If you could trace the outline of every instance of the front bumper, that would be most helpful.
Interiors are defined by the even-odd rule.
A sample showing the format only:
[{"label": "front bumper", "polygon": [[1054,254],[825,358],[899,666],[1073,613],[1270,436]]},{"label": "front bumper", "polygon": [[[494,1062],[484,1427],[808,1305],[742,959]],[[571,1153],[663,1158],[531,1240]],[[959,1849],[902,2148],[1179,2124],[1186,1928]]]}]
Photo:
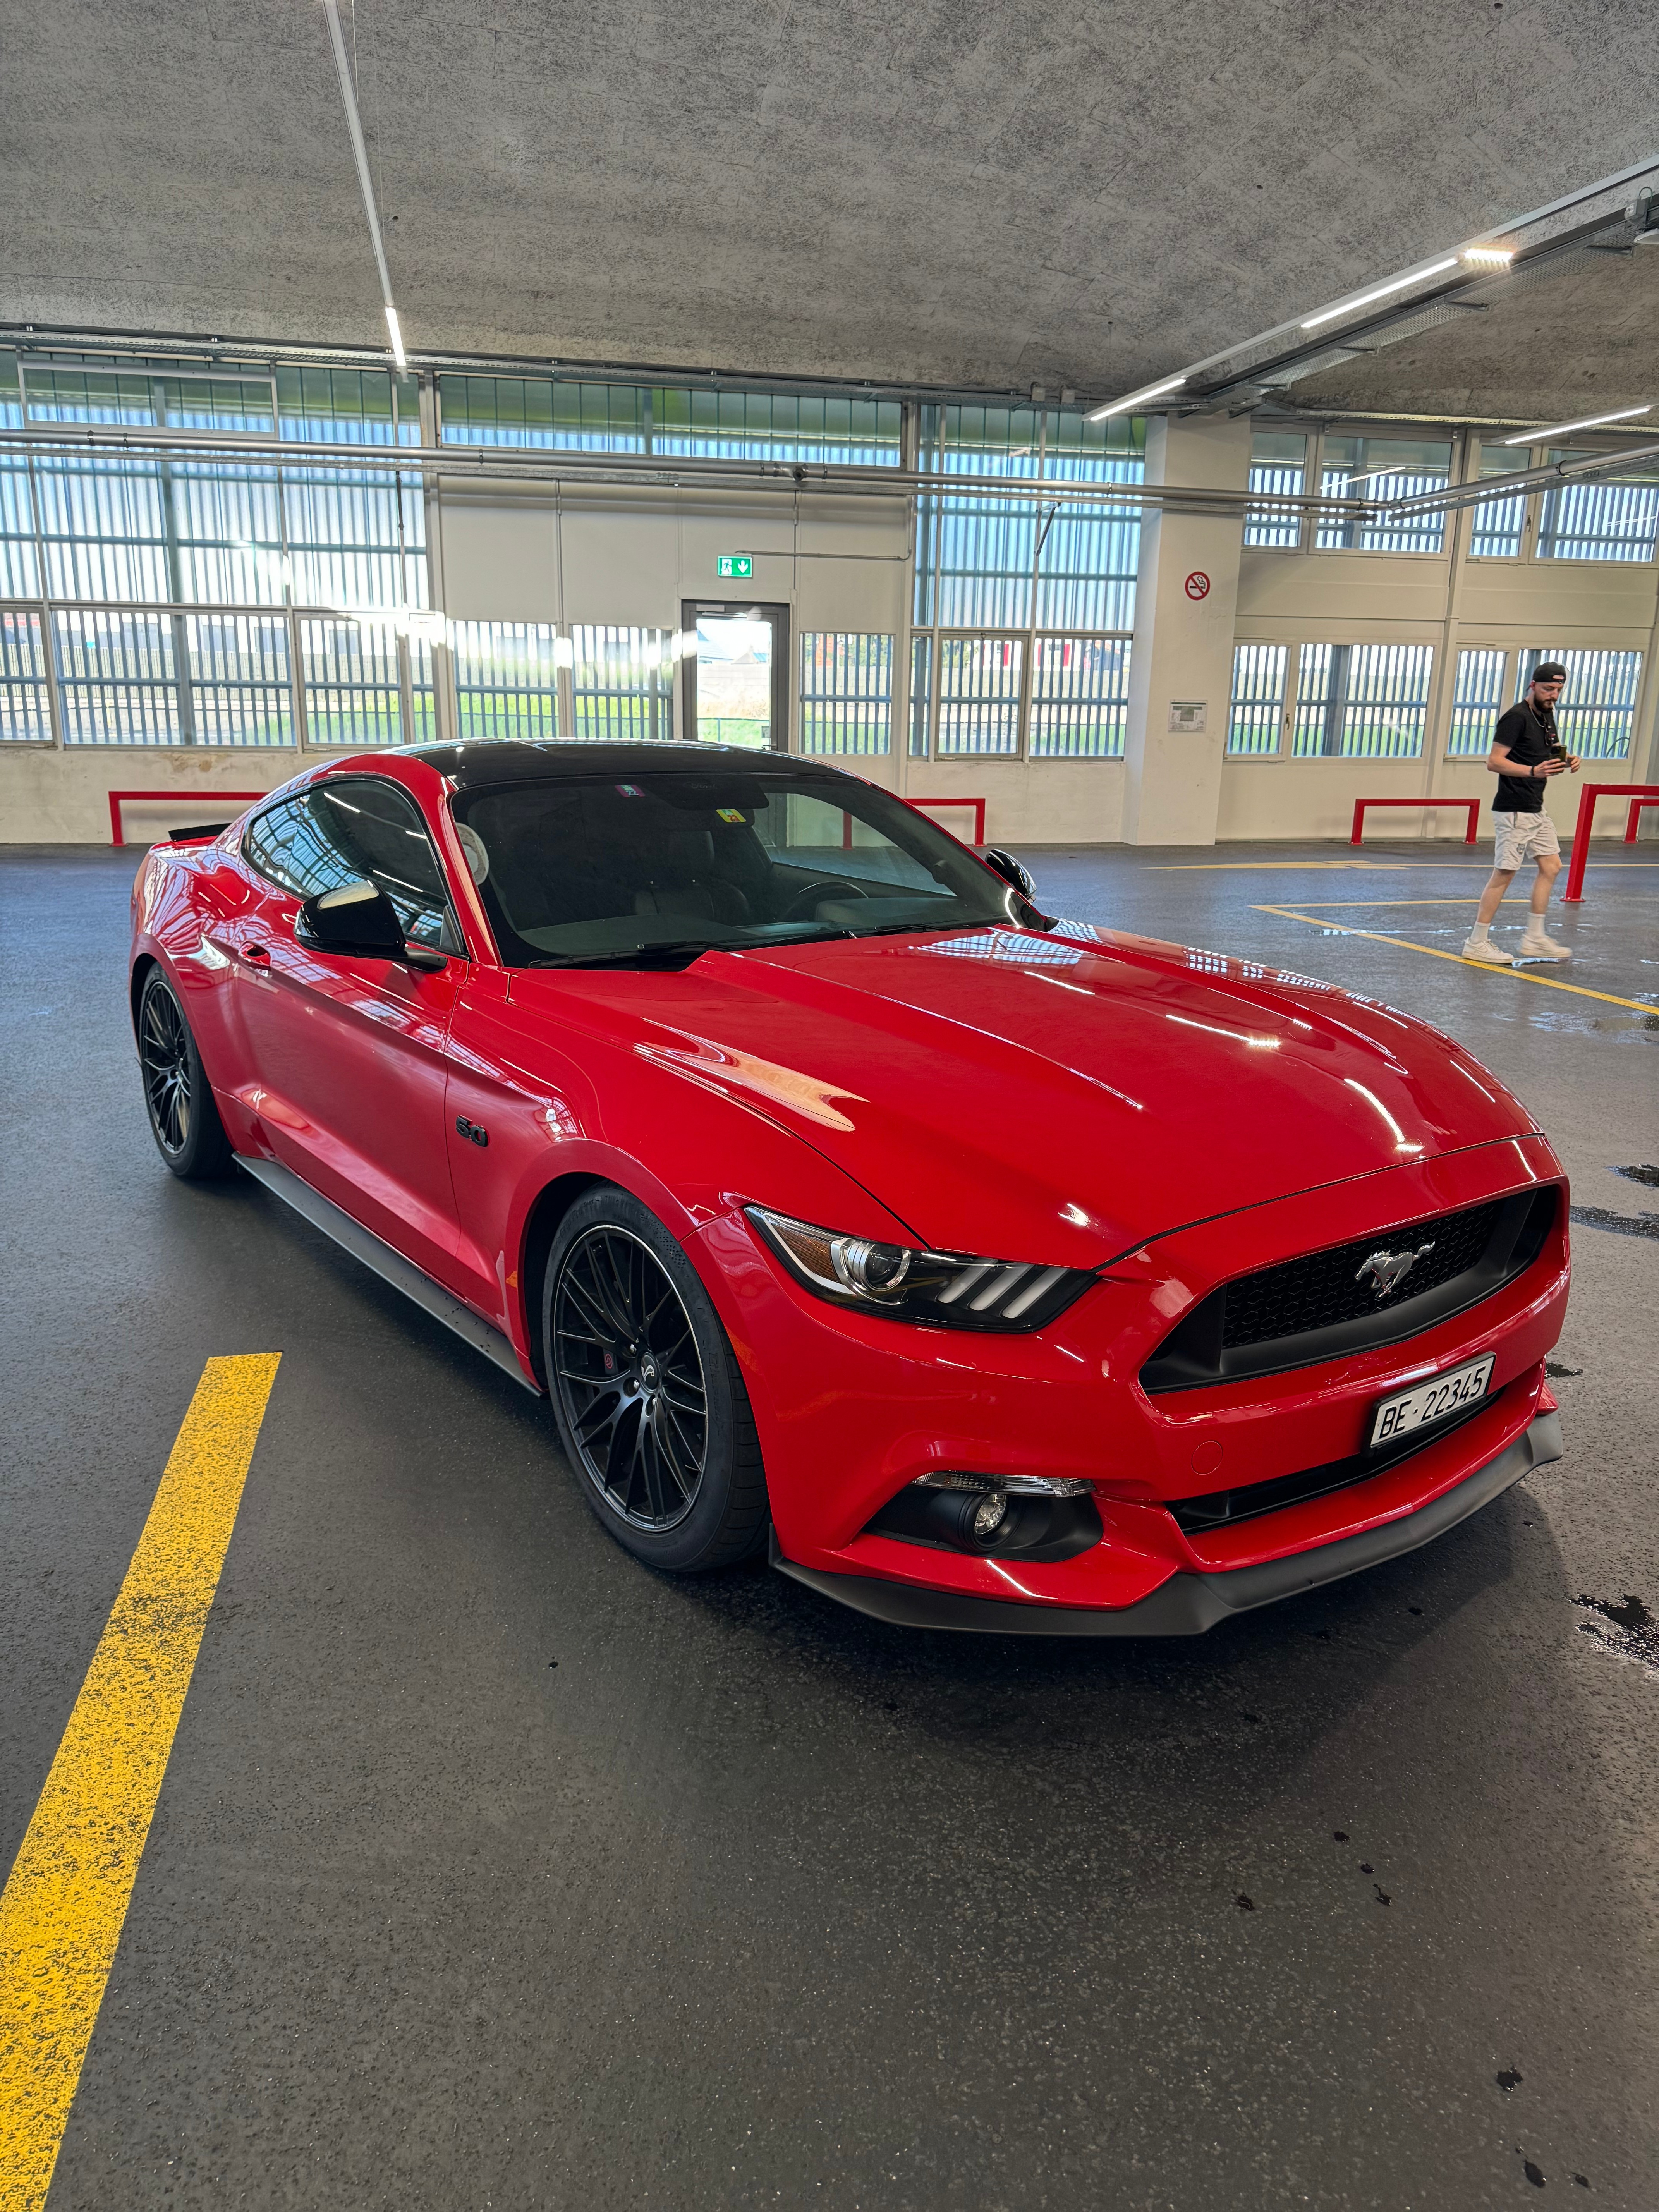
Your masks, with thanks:
[{"label": "front bumper", "polygon": [[783,1559],[773,1537],[772,1564],[787,1575],[859,1612],[894,1625],[969,1632],[1062,1637],[1159,1637],[1199,1634],[1239,1613],[1335,1581],[1420,1547],[1462,1522],[1535,1468],[1560,1459],[1563,1449],[1558,1413],[1541,1413],[1498,1456],[1414,1512],[1334,1542],[1227,1572],[1176,1572],[1143,1601],[1120,1609],[1077,1608],[993,1600],[869,1577],[821,1572]]}]

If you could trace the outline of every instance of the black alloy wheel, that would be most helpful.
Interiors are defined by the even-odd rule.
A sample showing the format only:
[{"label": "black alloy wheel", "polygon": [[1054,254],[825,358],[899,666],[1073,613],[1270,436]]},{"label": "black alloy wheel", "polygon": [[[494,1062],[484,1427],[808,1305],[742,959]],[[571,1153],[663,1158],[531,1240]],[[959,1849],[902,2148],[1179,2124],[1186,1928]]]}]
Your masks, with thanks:
[{"label": "black alloy wheel", "polygon": [[544,1301],[544,1344],[550,1392],[562,1443],[583,1478],[583,1491],[606,1528],[638,1556],[665,1570],[695,1571],[726,1565],[751,1551],[766,1525],[766,1492],[751,1415],[729,1342],[695,1270],[662,1224],[628,1194],[607,1188],[585,1194],[562,1222],[550,1256]]},{"label": "black alloy wheel", "polygon": [[225,1174],[231,1163],[231,1152],[190,1027],[171,984],[161,968],[153,968],[147,977],[140,997],[137,1021],[137,1042],[149,1120],[155,1141],[170,1170],[183,1179],[204,1179]]}]

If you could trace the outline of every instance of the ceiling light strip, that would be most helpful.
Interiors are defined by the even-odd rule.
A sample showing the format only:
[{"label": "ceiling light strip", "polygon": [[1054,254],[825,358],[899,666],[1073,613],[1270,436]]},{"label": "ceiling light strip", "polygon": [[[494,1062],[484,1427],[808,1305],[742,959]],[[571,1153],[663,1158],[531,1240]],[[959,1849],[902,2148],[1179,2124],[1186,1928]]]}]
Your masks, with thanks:
[{"label": "ceiling light strip", "polygon": [[1299,327],[1309,331],[1458,266],[1458,256],[1453,255],[1414,270],[1357,295],[1353,295],[1303,320]]},{"label": "ceiling light strip", "polygon": [[1645,404],[1607,412],[1535,429],[1530,429],[1501,441],[1505,447],[1527,446],[1543,442],[1572,432],[1644,416],[1651,411],[1652,402]]},{"label": "ceiling light strip", "polygon": [[407,362],[398,313],[394,304],[364,137],[362,127],[352,72],[338,11],[337,0],[324,0],[325,7],[365,214],[382,291],[384,313],[395,365],[400,373],[406,371]]},{"label": "ceiling light strip", "polygon": [[1177,374],[1131,392],[1091,412],[1086,418],[1090,422],[1097,422],[1129,412],[1146,402],[1181,388],[1188,380],[1184,374]]}]

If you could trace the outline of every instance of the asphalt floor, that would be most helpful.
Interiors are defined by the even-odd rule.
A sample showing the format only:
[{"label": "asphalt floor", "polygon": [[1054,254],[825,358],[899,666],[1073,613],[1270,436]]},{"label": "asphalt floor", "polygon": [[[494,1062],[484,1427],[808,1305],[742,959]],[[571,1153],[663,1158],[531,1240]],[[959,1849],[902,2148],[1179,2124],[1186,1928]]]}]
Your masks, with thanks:
[{"label": "asphalt floor", "polygon": [[191,1188],[166,1174],[147,1134],[123,992],[131,850],[0,850],[0,1054],[8,1092],[0,1493],[0,1868],[22,1839],[208,1358],[283,1354],[52,2182],[50,2208],[882,2207],[1273,2212],[1288,2205],[1447,2212],[1561,2197],[1647,2212],[1659,2201],[1659,1935],[1654,1339],[1659,1193],[1620,1170],[1659,1162],[1659,854],[1608,844],[1578,908],[1553,913],[1572,964],[1509,975],[1455,960],[1486,861],[1451,844],[1036,851],[1025,854],[1051,908],[1334,980],[1450,1030],[1528,1101],[1573,1176],[1577,1279],[1555,1376],[1567,1454],[1434,1546],[1193,1641],[1085,1644],[906,1633],[836,1607],[763,1567],[683,1583],[653,1577],[608,1541],[580,1499],[539,1403],[247,1181]]}]

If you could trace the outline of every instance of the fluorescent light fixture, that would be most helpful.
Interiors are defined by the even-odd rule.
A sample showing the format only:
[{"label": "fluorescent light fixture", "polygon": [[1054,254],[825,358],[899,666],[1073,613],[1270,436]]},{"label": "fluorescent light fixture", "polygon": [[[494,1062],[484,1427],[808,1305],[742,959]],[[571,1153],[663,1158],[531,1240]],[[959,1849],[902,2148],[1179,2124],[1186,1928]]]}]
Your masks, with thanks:
[{"label": "fluorescent light fixture", "polygon": [[1453,256],[1337,304],[1302,322],[1301,329],[1310,330],[1351,312],[1455,268],[1457,264],[1457,257]]},{"label": "fluorescent light fixture", "polygon": [[1515,249],[1489,246],[1479,246],[1463,249],[1461,258],[1467,263],[1481,267],[1505,268],[1515,258]]},{"label": "fluorescent light fixture", "polygon": [[1652,410],[1650,403],[1644,405],[1613,411],[1519,434],[1501,441],[1507,447],[1535,444],[1577,430],[1644,416]]},{"label": "fluorescent light fixture", "polygon": [[395,307],[388,302],[384,311],[394,361],[399,373],[406,373],[408,365],[402,336],[398,314]]},{"label": "fluorescent light fixture", "polygon": [[1096,422],[1131,411],[1140,404],[1174,391],[1184,386],[1187,380],[1183,374],[1139,389],[1091,412],[1086,419],[1091,422]]}]

